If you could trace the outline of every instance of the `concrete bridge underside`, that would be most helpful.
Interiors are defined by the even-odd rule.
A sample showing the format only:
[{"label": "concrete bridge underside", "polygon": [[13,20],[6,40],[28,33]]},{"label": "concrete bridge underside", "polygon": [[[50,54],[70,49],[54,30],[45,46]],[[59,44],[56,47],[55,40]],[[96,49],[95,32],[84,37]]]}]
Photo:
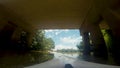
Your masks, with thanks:
[{"label": "concrete bridge underside", "polygon": [[26,33],[27,35],[26,39],[27,41],[27,45],[30,45],[33,36],[36,31],[36,30],[41,29],[80,29],[81,36],[83,37],[84,45],[85,45],[84,54],[89,55],[90,52],[89,47],[90,43],[89,40],[92,40],[92,44],[94,47],[94,55],[106,58],[108,55],[107,49],[104,41],[103,36],[101,32],[101,29],[104,29],[111,30],[114,41],[113,40],[114,44],[112,47],[112,53],[117,60],[120,61],[119,56],[120,58],[120,25],[120,1],[118,0],[59,0],[61,1],[53,0],[0,0],[0,44],[1,50],[4,49],[4,48],[9,50],[10,46],[11,48],[10,43],[13,47],[14,45],[14,44],[18,43],[20,39],[21,33]]}]

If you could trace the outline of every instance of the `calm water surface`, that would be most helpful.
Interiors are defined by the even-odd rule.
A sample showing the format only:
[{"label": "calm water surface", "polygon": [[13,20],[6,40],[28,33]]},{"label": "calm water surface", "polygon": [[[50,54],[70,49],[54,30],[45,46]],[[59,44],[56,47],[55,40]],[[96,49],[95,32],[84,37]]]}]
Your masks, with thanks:
[{"label": "calm water surface", "polygon": [[82,56],[82,54],[76,53],[56,53],[58,52],[50,53],[45,53],[35,52],[31,52],[29,53],[23,53],[25,54],[21,53],[17,54],[13,53],[15,54],[11,53],[6,53],[2,55],[0,55],[0,68],[23,68],[29,66],[36,65],[34,64],[39,64],[45,62],[46,62],[53,59],[53,58],[57,58],[57,59],[61,60],[61,62],[65,64],[68,63],[72,63],[77,60],[82,61],[80,60],[84,61],[82,60],[86,61],[105,64],[109,64],[116,65],[113,63],[109,63],[109,61],[108,60],[104,60],[90,56],[88,57]]}]

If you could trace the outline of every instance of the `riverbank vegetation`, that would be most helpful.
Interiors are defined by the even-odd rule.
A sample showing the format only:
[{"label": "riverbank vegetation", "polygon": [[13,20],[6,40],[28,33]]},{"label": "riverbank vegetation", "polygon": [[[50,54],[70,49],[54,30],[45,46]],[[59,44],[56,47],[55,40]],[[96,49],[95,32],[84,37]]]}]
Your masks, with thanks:
[{"label": "riverbank vegetation", "polygon": [[31,50],[44,51],[48,51],[54,49],[55,45],[54,40],[53,42],[52,38],[47,38],[45,35],[45,31],[43,30],[38,30],[33,38],[32,44],[30,48]]},{"label": "riverbank vegetation", "polygon": [[78,50],[74,49],[60,49],[55,52],[67,53],[73,53],[80,52]]},{"label": "riverbank vegetation", "polygon": [[55,45],[53,40],[51,38],[47,38],[45,35],[45,31],[43,30],[38,30],[34,35],[32,38],[32,44],[28,44],[28,40],[27,42],[28,39],[27,38],[29,34],[28,33],[24,31],[21,33],[20,40],[16,41],[16,43],[12,44],[11,47],[9,45],[9,51],[10,49],[14,52],[19,52],[32,51],[40,51],[38,52],[42,51],[40,52],[46,52],[51,50],[54,49]]}]

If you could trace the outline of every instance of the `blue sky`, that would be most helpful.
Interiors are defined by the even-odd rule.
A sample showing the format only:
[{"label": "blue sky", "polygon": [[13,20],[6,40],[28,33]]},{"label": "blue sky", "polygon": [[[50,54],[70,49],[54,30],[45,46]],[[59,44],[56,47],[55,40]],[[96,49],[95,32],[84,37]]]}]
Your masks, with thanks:
[{"label": "blue sky", "polygon": [[69,29],[71,30],[67,29],[59,29],[61,30],[57,29],[48,29],[50,30],[45,30],[45,36],[49,38],[52,38],[54,40],[55,44],[55,50],[60,49],[69,49],[74,48],[72,49],[77,49],[76,44],[78,44],[81,40],[82,42],[82,37],[80,35],[79,30],[75,29]]}]

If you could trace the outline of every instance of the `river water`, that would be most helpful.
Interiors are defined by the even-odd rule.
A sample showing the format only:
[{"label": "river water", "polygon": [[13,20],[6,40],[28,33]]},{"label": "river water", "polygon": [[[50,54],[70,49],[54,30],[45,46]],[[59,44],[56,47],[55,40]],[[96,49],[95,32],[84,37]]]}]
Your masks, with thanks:
[{"label": "river water", "polygon": [[111,64],[106,61],[99,59],[93,59],[93,57],[87,57],[87,60],[85,56],[85,59],[81,54],[77,53],[56,53],[58,52],[46,53],[35,52],[31,52],[29,53],[16,53],[18,54],[14,53],[7,53],[0,55],[0,68],[22,68],[32,66],[38,64],[39,64],[50,61],[51,60],[57,59],[61,61],[60,62],[63,64],[67,64],[70,63],[71,64],[75,62],[76,60],[79,61],[77,60],[81,61],[82,60],[83,61],[94,62],[106,64]]}]

